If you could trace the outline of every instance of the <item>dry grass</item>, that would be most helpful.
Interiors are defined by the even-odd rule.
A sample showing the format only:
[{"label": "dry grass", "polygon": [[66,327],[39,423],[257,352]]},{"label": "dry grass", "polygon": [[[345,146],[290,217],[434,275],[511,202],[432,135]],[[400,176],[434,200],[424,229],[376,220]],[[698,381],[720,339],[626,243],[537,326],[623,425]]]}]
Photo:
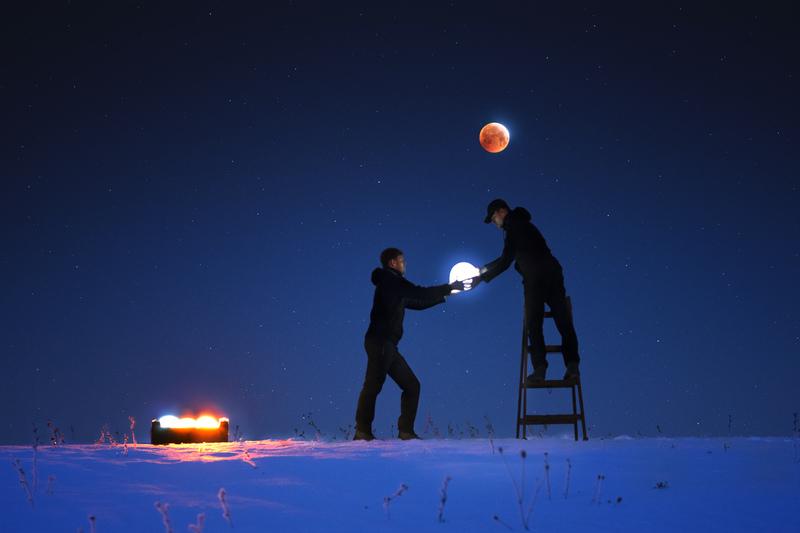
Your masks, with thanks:
[{"label": "dry grass", "polygon": [[217,495],[223,512],[223,516],[228,523],[230,527],[233,527],[232,517],[230,511],[227,501],[227,494],[224,488],[220,488]]},{"label": "dry grass", "polygon": [[154,505],[160,514],[162,518],[162,523],[165,529],[165,533],[173,533],[173,531],[168,513],[169,504],[157,501]]}]

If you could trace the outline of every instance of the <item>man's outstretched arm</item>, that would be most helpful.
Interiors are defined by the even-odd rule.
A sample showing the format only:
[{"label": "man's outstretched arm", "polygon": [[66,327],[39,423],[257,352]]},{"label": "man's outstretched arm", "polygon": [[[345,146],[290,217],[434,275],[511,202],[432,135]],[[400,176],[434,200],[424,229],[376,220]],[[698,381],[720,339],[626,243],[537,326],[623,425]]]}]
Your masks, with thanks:
[{"label": "man's outstretched arm", "polygon": [[480,269],[480,280],[482,281],[489,282],[507,269],[513,261],[515,256],[515,251],[507,234],[506,236],[504,246],[501,256],[487,264]]},{"label": "man's outstretched arm", "polygon": [[404,305],[407,309],[418,310],[423,310],[444,302],[446,296],[450,294],[452,290],[464,290],[463,282],[455,282],[452,284],[446,284],[428,287],[422,287],[407,281],[408,285],[404,285],[403,295]]}]

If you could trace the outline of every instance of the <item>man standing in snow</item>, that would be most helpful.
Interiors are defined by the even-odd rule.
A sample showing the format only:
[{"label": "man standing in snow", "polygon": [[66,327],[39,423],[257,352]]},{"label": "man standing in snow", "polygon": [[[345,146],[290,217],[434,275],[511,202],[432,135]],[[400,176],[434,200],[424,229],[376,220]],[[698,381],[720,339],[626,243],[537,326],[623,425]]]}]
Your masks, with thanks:
[{"label": "man standing in snow", "polygon": [[405,440],[420,438],[413,432],[420,392],[420,383],[397,347],[403,333],[404,309],[422,310],[444,302],[446,296],[454,290],[464,290],[465,282],[457,281],[452,283],[429,287],[418,286],[405,279],[405,259],[402,251],[396,248],[387,248],[380,255],[381,268],[376,268],[372,273],[371,279],[375,289],[369,327],[365,336],[365,347],[368,359],[365,378],[358,402],[354,440],[373,440],[372,426],[376,400],[388,375],[402,388],[401,403],[401,413],[397,424],[399,438]]},{"label": "man standing in snow", "polygon": [[565,380],[579,377],[578,341],[566,296],[562,267],[552,254],[544,238],[536,226],[531,223],[531,215],[525,208],[517,207],[512,210],[503,199],[494,199],[488,206],[484,223],[493,223],[505,233],[504,247],[500,257],[484,266],[477,282],[484,281],[488,282],[506,270],[512,262],[516,261],[515,268],[523,277],[525,314],[534,373],[525,379],[528,384],[545,380],[547,364],[543,331],[544,303],[549,305],[557,328],[562,337],[563,355],[566,367]]}]

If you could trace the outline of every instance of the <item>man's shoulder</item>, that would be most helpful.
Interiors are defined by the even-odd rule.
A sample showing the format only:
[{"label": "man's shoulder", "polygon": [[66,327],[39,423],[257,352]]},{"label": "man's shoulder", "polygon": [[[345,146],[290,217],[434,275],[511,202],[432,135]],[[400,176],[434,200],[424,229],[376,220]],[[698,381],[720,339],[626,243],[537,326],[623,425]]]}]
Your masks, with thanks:
[{"label": "man's shoulder", "polygon": [[388,292],[395,292],[409,285],[413,285],[400,275],[390,274],[382,277],[375,285],[375,291]]},{"label": "man's shoulder", "polygon": [[515,207],[509,214],[513,223],[530,223],[532,218],[531,214],[526,208],[522,207]]}]

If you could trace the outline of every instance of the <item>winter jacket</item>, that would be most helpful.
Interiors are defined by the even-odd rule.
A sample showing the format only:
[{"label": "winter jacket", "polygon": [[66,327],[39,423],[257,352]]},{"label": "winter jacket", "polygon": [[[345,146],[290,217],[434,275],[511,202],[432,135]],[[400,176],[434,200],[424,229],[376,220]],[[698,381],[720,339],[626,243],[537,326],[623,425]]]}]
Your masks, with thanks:
[{"label": "winter jacket", "polygon": [[506,270],[512,262],[516,261],[515,268],[523,277],[536,276],[537,272],[549,271],[556,265],[560,266],[552,254],[544,238],[536,226],[531,223],[531,215],[525,208],[517,207],[508,213],[504,221],[503,228],[505,235],[504,247],[500,257],[485,265],[481,270],[481,280],[488,282]]},{"label": "winter jacket", "polygon": [[376,286],[370,316],[370,324],[366,333],[366,337],[384,341],[388,340],[396,344],[401,340],[403,333],[403,322],[405,309],[422,310],[444,302],[444,297],[450,293],[451,289],[448,284],[429,287],[422,287],[414,284],[404,278],[402,274],[390,268],[377,268],[372,272],[371,281]]}]

